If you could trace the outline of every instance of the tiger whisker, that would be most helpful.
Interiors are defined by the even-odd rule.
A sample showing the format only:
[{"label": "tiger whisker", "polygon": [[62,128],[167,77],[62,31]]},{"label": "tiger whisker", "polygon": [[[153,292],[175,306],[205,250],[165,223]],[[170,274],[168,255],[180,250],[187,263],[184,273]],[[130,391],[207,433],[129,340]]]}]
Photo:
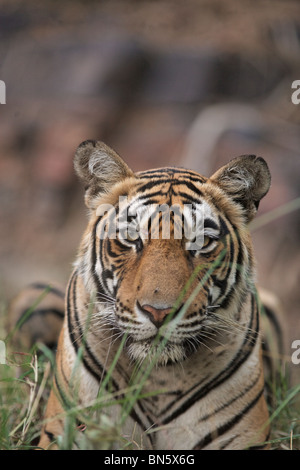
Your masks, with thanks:
[{"label": "tiger whisker", "polygon": [[[217,323],[215,323],[211,325],[205,325],[205,328],[209,328],[214,330],[221,334],[228,334],[232,335],[233,331],[232,327],[234,326],[235,328],[234,333],[237,337],[238,336],[243,339],[245,336],[245,332],[248,331],[254,335],[255,332],[252,330],[247,330],[246,326],[245,328],[237,327],[237,325],[228,324],[227,325],[225,321],[223,324]],[[250,342],[255,342],[255,337],[251,338],[250,336],[249,338]]]},{"label": "tiger whisker", "polygon": [[102,298],[110,300],[114,302],[116,301],[116,299],[109,295],[102,292],[98,292],[96,293],[97,297],[98,298]]},{"label": "tiger whisker", "polygon": [[[194,348],[195,352],[197,349],[197,347],[195,343],[197,343],[197,345],[201,345],[205,347],[211,352],[213,353],[213,351],[205,342],[201,341],[199,337],[193,337],[195,338],[188,339],[189,344],[191,344]],[[203,339],[204,337],[204,336],[200,338]]]}]

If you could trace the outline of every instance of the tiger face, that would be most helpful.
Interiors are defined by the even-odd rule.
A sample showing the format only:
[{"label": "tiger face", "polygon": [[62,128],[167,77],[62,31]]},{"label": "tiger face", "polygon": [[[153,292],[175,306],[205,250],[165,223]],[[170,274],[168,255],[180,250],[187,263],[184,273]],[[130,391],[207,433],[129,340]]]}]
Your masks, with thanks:
[{"label": "tiger face", "polygon": [[90,221],[83,238],[77,262],[77,267],[91,296],[96,293],[99,307],[96,314],[121,336],[126,336],[125,348],[131,358],[137,361],[148,359],[162,365],[183,360],[202,347],[213,347],[217,342],[216,337],[232,321],[239,311],[238,306],[243,293],[253,284],[253,255],[247,225],[256,213],[260,199],[267,193],[270,185],[270,175],[265,161],[252,155],[238,157],[207,179],[194,171],[177,168],[165,168],[146,171],[134,174],[115,152],[100,142],[86,141],[78,148],[75,158],[75,170],[84,181],[86,189],[86,203],[90,210]]}]

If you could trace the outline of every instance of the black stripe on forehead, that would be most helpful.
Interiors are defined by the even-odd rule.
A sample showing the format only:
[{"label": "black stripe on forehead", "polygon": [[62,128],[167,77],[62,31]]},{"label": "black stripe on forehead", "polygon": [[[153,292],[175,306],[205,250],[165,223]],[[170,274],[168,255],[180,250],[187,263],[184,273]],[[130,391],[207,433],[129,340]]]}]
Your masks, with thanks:
[{"label": "black stripe on forehead", "polygon": [[183,168],[169,167],[164,167],[166,168],[161,168],[139,172],[134,175],[138,178],[157,178],[174,177],[194,179],[198,181],[205,182],[207,179],[195,171]]},{"label": "black stripe on forehead", "polygon": [[166,189],[165,185],[169,185],[168,192],[172,191],[173,194],[178,194],[179,191],[184,192],[184,189],[187,188],[196,196],[202,196],[203,194],[200,188],[196,183],[204,184],[200,179],[182,178],[177,178],[177,174],[175,178],[166,177],[157,179],[151,179],[146,182],[141,180],[141,184],[137,187],[137,192],[145,192],[155,188],[156,194],[166,194]]},{"label": "black stripe on forehead", "polygon": [[136,173],[136,177],[139,178],[164,178],[172,175],[176,172],[179,171],[175,168],[159,168],[157,169],[147,170]]}]

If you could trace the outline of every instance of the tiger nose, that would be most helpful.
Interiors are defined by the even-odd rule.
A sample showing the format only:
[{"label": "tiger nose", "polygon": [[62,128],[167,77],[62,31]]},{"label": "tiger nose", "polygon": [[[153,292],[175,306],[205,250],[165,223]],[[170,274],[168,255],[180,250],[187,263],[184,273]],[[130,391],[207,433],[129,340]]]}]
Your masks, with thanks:
[{"label": "tiger nose", "polygon": [[167,315],[172,311],[172,307],[165,308],[161,309],[159,309],[153,306],[146,304],[145,304],[141,306],[141,309],[145,315],[149,318],[152,323],[158,328],[162,325]]}]

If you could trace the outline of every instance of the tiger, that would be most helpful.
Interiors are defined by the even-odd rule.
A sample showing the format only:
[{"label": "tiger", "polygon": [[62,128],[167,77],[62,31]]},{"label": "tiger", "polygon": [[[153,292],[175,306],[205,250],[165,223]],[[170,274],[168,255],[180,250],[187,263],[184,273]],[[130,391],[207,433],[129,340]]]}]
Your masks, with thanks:
[{"label": "tiger", "polygon": [[15,295],[8,305],[7,323],[6,327],[12,343],[17,349],[26,352],[30,351],[34,345],[38,342],[43,344],[51,350],[55,350],[57,344],[57,340],[63,324],[64,314],[64,308],[65,290],[64,286],[54,282],[43,282],[39,281],[28,284]]},{"label": "tiger", "polygon": [[[75,153],[74,168],[85,189],[84,201],[88,209],[88,224],[81,241],[66,291],[65,314],[57,345],[55,374],[45,413],[38,447],[42,449],[57,449],[59,440],[63,436],[68,406],[75,401],[81,409],[92,407],[101,388],[108,396],[117,397],[116,403],[103,411],[121,430],[122,436],[128,436],[143,450],[218,450],[269,449],[269,414],[264,391],[264,378],[260,313],[261,305],[256,286],[256,264],[248,225],[256,215],[260,202],[270,189],[271,175],[265,159],[252,155],[242,155],[231,160],[209,177],[200,175],[197,171],[178,167],[167,167],[134,172],[114,150],[101,141],[87,140],[80,144]],[[131,404],[125,420],[121,402],[130,389],[134,377],[138,377],[141,392]],[[169,213],[168,237],[163,233],[164,211]],[[144,382],[138,373],[147,370]]]}]

